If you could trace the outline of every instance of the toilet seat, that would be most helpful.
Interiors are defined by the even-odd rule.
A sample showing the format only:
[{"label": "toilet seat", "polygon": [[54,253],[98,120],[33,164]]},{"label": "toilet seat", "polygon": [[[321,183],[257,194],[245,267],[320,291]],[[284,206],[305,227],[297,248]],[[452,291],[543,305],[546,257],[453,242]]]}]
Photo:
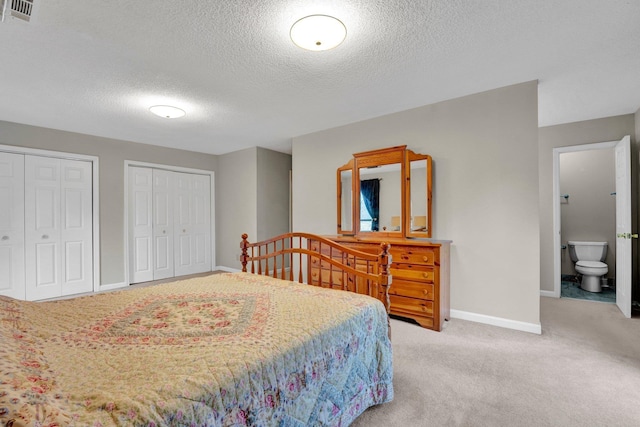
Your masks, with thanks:
[{"label": "toilet seat", "polygon": [[602,262],[596,261],[588,261],[583,260],[576,262],[576,266],[584,267],[589,268],[608,268],[607,264]]},{"label": "toilet seat", "polygon": [[602,262],[596,261],[578,261],[575,265],[576,271],[581,274],[585,275],[596,276],[600,276],[604,275],[608,273],[608,268],[607,264]]}]

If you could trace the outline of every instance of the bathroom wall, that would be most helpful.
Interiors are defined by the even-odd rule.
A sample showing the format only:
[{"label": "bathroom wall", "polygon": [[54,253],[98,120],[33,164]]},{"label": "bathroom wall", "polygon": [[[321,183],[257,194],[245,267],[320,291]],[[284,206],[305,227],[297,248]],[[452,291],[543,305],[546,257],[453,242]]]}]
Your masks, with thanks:
[{"label": "bathroom wall", "polygon": [[[615,277],[615,215],[616,211],[615,198],[611,193],[615,192],[615,152],[613,148],[606,149],[564,153],[560,154],[560,194],[570,196],[566,199],[561,198],[561,243],[566,246],[569,240],[595,241],[608,242],[608,253],[605,261],[609,267],[608,277]],[[570,258],[568,248],[562,251],[562,274],[576,274],[573,263]]]}]

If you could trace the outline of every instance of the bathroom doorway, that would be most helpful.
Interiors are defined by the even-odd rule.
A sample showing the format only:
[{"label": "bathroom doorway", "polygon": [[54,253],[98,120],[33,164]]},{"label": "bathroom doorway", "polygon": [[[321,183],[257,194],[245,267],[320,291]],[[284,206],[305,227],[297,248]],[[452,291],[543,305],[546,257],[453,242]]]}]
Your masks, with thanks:
[{"label": "bathroom doorway", "polygon": [[[606,284],[615,287],[615,296],[611,295],[610,301],[616,303],[626,317],[630,317],[631,307],[631,231],[630,174],[630,139],[628,136],[619,141],[615,141],[557,148],[553,150],[554,220],[554,296],[559,297],[572,295],[562,295],[563,279],[576,274],[570,257],[567,242],[571,240],[608,242],[608,253],[605,261],[609,270]],[[579,292],[588,299],[600,300],[604,294],[596,296],[580,290],[576,283],[564,283],[565,290]]]}]

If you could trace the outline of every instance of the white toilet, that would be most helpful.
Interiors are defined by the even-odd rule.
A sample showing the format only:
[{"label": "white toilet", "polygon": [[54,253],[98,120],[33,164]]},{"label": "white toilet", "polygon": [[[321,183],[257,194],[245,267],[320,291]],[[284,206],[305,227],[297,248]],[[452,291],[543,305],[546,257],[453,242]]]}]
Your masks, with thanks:
[{"label": "white toilet", "polygon": [[601,277],[608,273],[608,268],[607,264],[603,262],[606,258],[608,243],[603,242],[568,241],[569,252],[571,260],[575,263],[575,270],[582,275],[581,288],[590,292],[601,292]]}]

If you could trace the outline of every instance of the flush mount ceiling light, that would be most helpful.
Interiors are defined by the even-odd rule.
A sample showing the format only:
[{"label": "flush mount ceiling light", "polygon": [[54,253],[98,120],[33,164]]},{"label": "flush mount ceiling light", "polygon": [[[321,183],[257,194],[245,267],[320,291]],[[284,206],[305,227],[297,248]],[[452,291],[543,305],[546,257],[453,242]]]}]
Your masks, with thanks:
[{"label": "flush mount ceiling light", "polygon": [[178,118],[183,116],[186,114],[184,110],[176,107],[165,105],[157,105],[149,108],[152,113],[164,118]]},{"label": "flush mount ceiling light", "polygon": [[345,39],[347,30],[344,24],[339,20],[333,17],[325,15],[312,15],[303,18],[295,22],[291,28],[290,32],[290,36],[294,44],[304,49],[315,51],[321,51],[334,48],[341,44]]}]

